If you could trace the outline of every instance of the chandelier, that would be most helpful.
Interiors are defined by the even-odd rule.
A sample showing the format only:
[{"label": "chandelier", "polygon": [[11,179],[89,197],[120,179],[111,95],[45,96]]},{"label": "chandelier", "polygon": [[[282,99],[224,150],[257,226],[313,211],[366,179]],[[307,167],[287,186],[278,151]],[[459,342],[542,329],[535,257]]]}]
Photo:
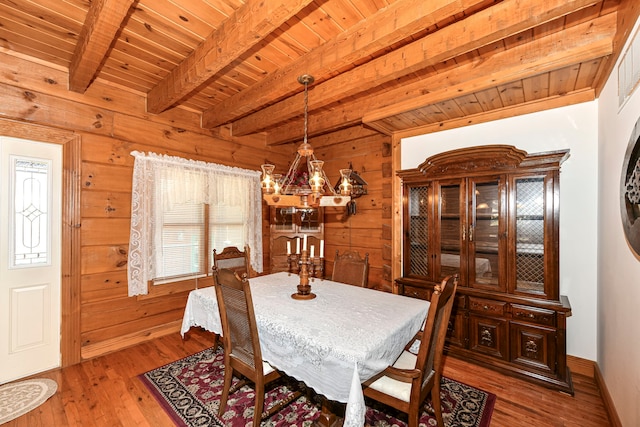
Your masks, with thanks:
[{"label": "chandelier", "polygon": [[340,169],[341,183],[334,188],[331,184],[323,168],[324,162],[315,157],[313,148],[308,142],[308,85],[314,82],[313,76],[307,75],[298,76],[298,82],[304,85],[304,139],[298,148],[297,153],[286,175],[274,174],[275,166],[271,164],[265,164],[261,166],[263,174],[261,183],[264,200],[271,206],[282,207],[291,207],[303,209],[324,206],[346,206],[350,199],[352,187],[351,180],[352,169]]}]

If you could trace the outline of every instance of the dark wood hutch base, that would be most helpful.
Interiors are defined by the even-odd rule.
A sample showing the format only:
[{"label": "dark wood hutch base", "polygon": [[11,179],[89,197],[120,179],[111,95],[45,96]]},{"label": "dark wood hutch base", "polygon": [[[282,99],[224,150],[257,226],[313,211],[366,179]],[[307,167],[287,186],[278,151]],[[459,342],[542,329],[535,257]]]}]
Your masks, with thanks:
[{"label": "dark wood hutch base", "polygon": [[[498,370],[506,374],[511,374],[572,395],[574,394],[570,371],[566,364],[566,317],[571,316],[571,308],[567,298],[563,296],[558,304],[537,304],[533,302],[499,297],[458,287],[456,303],[452,311],[447,343],[445,347],[446,354]],[[435,284],[413,279],[400,278],[395,281],[400,294],[428,300]],[[534,353],[527,350],[527,344],[532,342],[545,351]]]},{"label": "dark wood hutch base", "polygon": [[461,278],[450,322],[446,350],[449,354],[574,395],[571,375],[566,363],[566,318],[572,314],[567,296],[559,295],[559,181],[560,164],[568,157],[568,150],[530,155],[511,146],[496,145],[460,149],[430,157],[417,168],[398,172],[403,188],[403,276],[395,280],[398,293],[417,298],[430,299],[433,288],[444,276],[457,272]]}]

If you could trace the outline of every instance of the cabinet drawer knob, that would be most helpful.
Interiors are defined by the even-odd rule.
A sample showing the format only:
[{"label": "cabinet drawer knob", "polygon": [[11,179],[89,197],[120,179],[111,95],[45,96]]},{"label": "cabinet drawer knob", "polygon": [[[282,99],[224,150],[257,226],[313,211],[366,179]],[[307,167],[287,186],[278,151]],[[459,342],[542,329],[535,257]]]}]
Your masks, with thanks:
[{"label": "cabinet drawer knob", "polygon": [[489,310],[489,306],[488,305],[484,305],[483,308],[485,310]]}]

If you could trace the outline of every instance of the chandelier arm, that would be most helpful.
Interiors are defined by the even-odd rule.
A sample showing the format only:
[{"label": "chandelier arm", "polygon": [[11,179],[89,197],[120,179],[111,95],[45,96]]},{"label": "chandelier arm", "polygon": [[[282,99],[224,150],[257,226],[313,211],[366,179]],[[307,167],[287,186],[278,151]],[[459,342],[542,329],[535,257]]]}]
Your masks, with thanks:
[{"label": "chandelier arm", "polygon": [[326,173],[323,168],[323,177],[325,180],[325,184],[329,189],[333,196],[338,196],[338,194],[334,188],[326,174]]}]

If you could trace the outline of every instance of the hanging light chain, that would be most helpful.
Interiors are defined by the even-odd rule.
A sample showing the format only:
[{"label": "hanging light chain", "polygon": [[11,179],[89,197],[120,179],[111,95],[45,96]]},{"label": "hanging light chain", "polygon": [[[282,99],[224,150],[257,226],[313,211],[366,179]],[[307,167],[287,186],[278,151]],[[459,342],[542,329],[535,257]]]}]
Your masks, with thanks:
[{"label": "hanging light chain", "polygon": [[306,78],[304,81],[304,136],[303,141],[306,145],[308,138],[308,81]]}]

